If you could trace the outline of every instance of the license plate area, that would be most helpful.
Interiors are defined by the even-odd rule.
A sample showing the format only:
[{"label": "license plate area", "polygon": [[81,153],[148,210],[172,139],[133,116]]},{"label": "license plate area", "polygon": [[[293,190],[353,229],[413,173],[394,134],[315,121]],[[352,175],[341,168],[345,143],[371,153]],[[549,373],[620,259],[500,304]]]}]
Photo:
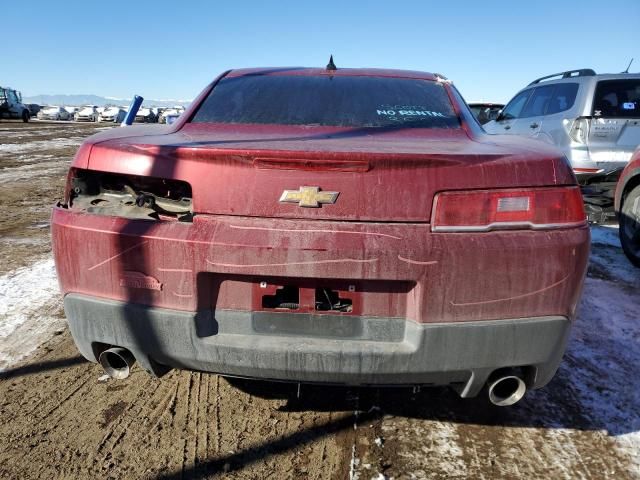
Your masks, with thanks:
[{"label": "license plate area", "polygon": [[310,313],[348,315],[359,314],[361,310],[361,295],[356,282],[329,280],[320,281],[314,280],[292,280],[279,278],[261,280],[253,285],[253,300],[254,310],[274,311],[281,312]]},{"label": "license plate area", "polygon": [[279,314],[297,314],[349,316],[358,315],[385,318],[415,319],[418,308],[417,300],[420,296],[416,291],[417,282],[390,280],[300,278],[288,277],[236,275],[202,272],[198,278],[199,299],[203,308],[207,305],[215,310],[228,310],[262,312],[271,312]]}]

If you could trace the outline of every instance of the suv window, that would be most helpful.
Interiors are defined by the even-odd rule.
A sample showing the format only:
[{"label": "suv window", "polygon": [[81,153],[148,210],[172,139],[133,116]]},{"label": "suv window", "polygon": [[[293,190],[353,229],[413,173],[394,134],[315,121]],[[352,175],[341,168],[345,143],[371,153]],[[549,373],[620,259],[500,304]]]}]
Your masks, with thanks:
[{"label": "suv window", "polygon": [[558,83],[548,104],[546,114],[548,115],[562,112],[571,109],[575,102],[579,86],[577,83]]},{"label": "suv window", "polygon": [[554,91],[555,85],[548,85],[535,88],[521,115],[522,118],[538,116],[544,115],[548,104]]},{"label": "suv window", "polygon": [[442,84],[427,80],[360,76],[348,76],[258,75],[223,78],[202,103],[191,122],[196,123],[260,124],[341,126],[346,127],[460,128],[460,121]]},{"label": "suv window", "polygon": [[507,105],[504,109],[501,116],[502,119],[512,119],[519,118],[520,114],[530,95],[531,95],[532,89],[530,89],[521,92],[514,97]]},{"label": "suv window", "polygon": [[607,80],[598,82],[594,97],[593,116],[598,117],[640,117],[640,79],[623,79],[619,80]]}]

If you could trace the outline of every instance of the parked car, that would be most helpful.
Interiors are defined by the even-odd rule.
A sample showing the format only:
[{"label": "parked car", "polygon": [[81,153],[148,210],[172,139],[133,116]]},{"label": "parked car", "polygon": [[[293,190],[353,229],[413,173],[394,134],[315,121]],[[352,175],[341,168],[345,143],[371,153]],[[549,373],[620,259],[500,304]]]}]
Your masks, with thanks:
[{"label": "parked car", "polygon": [[92,105],[85,106],[75,113],[75,121],[84,122],[84,121],[89,122],[98,122],[99,118],[99,113],[96,105]]},{"label": "parked car", "polygon": [[81,353],[116,378],[126,377],[134,360],[158,376],[173,366],[228,375],[298,382],[324,382],[355,385],[451,385],[464,397],[476,396],[487,384],[491,403],[513,405],[530,388],[542,388],[554,375],[562,357],[580,297],[588,260],[590,239],[579,188],[564,155],[552,146],[519,137],[486,135],[451,82],[440,75],[400,70],[336,69],[331,62],[327,69],[299,68],[233,70],[213,81],[175,124],[164,130],[148,127],[111,129],[88,138],[79,149],[72,164],[63,200],[52,211],[53,250],[70,330]]},{"label": "parked car", "polygon": [[181,115],[185,108],[179,107],[173,107],[175,108],[164,109],[160,114],[157,122],[165,124],[167,123],[171,124]]},{"label": "parked car", "polygon": [[110,122],[121,123],[124,119],[126,113],[124,109],[119,107],[109,107],[105,109],[100,113],[99,120],[101,122]]},{"label": "parked car", "polygon": [[41,120],[69,120],[70,116],[69,112],[62,107],[56,106],[52,106],[48,107],[45,107],[38,112],[37,118]]},{"label": "parked car", "polygon": [[468,105],[474,115],[481,125],[483,125],[492,120],[496,119],[504,106],[504,104],[487,102],[469,102]]},{"label": "parked car", "polygon": [[623,73],[617,74],[597,74],[591,68],[563,72],[539,78],[517,93],[495,121],[487,123],[484,127],[487,132],[525,136],[542,139],[560,148],[568,158],[580,183],[584,184],[594,177],[605,177],[613,173],[617,174],[627,165],[633,151],[640,143],[640,74]]},{"label": "parked car", "polygon": [[134,122],[138,123],[157,123],[157,118],[151,108],[144,107],[139,109],[139,110],[136,114]]},{"label": "parked car", "polygon": [[75,116],[75,115],[80,109],[80,107],[68,106],[64,106],[66,107],[63,107],[68,113],[69,114],[67,120],[74,120]]},{"label": "parked car", "polygon": [[624,252],[629,259],[636,267],[640,267],[640,146],[633,155],[631,160],[621,174],[616,190],[615,199],[615,209],[618,215],[619,223],[619,234],[622,247]]}]

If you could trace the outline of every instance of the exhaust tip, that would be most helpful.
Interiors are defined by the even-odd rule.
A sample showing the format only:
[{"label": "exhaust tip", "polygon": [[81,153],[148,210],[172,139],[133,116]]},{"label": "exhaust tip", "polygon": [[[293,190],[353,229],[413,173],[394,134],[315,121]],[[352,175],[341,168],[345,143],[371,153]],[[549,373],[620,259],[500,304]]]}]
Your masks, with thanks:
[{"label": "exhaust tip", "polygon": [[98,361],[103,368],[106,374],[115,379],[124,379],[129,376],[131,368],[135,362],[135,357],[126,349],[119,347],[115,347],[104,351],[99,356]]},{"label": "exhaust tip", "polygon": [[526,384],[519,376],[513,375],[505,375],[497,378],[489,383],[488,388],[489,399],[491,403],[497,406],[511,406],[521,400],[526,392]]}]

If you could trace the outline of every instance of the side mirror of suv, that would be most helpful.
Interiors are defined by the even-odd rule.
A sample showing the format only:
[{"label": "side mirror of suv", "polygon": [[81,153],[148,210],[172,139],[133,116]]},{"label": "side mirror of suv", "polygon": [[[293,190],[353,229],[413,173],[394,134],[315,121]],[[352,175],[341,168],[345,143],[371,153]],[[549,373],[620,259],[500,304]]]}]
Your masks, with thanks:
[{"label": "side mirror of suv", "polygon": [[500,110],[495,120],[497,122],[504,120],[506,118],[503,115],[503,110]]}]

